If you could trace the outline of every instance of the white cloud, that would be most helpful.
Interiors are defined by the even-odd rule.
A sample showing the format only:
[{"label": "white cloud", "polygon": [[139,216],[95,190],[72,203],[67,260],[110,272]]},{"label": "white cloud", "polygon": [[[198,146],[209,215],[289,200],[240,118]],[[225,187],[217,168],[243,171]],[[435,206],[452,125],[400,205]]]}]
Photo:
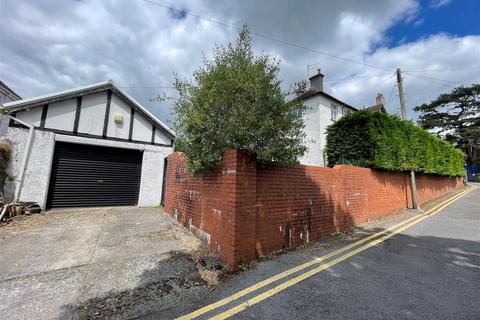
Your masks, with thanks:
[{"label": "white cloud", "polygon": [[[20,2],[13,0],[2,0],[1,9],[5,13],[0,20],[1,39],[0,48],[0,72],[2,80],[26,97],[110,79],[120,85],[162,119],[170,118],[168,107],[171,101],[159,105],[148,101],[162,89],[173,95],[174,90],[158,88],[172,86],[173,72],[188,78],[194,69],[201,64],[202,51],[209,55],[215,43],[222,44],[235,39],[237,30],[186,15],[185,19],[171,14],[167,9],[140,1],[42,1]],[[388,100],[394,80],[391,76],[397,66],[407,70],[463,68],[479,64],[474,57],[480,55],[480,37],[452,37],[445,35],[436,35],[392,48],[387,47],[386,30],[396,23],[413,23],[417,17],[420,5],[414,0],[402,1],[367,1],[341,0],[325,2],[313,1],[301,5],[291,1],[190,1],[182,0],[169,3],[176,8],[237,26],[247,23],[251,30],[314,50],[309,50],[287,45],[258,36],[253,36],[256,51],[266,51],[282,60],[280,75],[286,86],[307,76],[307,65],[314,64],[324,70],[327,91],[355,106],[370,105],[378,92],[384,92]],[[465,69],[450,72],[404,73],[408,108],[451,88],[450,82],[422,79],[417,76],[427,76],[464,84],[479,82],[478,69]],[[322,55],[319,50],[381,68],[376,69]],[[396,98],[393,93],[389,108],[393,111],[397,110]],[[348,78],[339,82],[330,80]]]},{"label": "white cloud", "polygon": [[451,0],[431,0],[429,6],[435,9],[437,9],[441,7],[445,6],[451,3],[453,1]]},{"label": "white cloud", "polygon": [[[392,48],[379,48],[371,55],[369,60],[370,64],[400,66],[404,71],[404,81],[407,110],[410,118],[415,118],[412,108],[417,105],[431,100],[441,93],[452,90],[455,86],[468,85],[474,82],[480,82],[480,65],[477,60],[480,55],[480,36],[453,37],[443,34],[439,34],[411,43],[405,44]],[[384,93],[388,103],[388,112],[399,113],[399,105],[396,86],[394,89],[395,78],[392,74],[374,76],[375,70],[364,70],[358,73],[359,76],[365,76],[372,75],[366,82],[364,78],[353,79],[339,83],[335,83],[333,87],[336,94],[343,97],[358,106],[374,104],[375,91]],[[393,88],[393,93],[390,99],[390,94]]]}]

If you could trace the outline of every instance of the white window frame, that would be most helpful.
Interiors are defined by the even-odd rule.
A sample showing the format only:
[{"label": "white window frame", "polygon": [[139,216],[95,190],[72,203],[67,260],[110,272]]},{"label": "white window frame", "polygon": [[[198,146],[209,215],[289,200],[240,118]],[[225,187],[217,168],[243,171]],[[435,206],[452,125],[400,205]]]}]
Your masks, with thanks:
[{"label": "white window frame", "polygon": [[334,104],[331,104],[331,119],[332,121],[336,121],[338,116],[338,106]]}]

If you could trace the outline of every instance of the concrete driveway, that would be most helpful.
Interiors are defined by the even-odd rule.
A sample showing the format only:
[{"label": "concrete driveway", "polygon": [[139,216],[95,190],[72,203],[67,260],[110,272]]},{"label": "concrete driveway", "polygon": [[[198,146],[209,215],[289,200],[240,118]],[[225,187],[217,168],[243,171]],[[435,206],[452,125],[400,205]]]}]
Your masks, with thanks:
[{"label": "concrete driveway", "polygon": [[[171,281],[177,276],[185,277],[181,272],[194,277],[195,267],[191,259],[187,256],[172,252],[183,251],[198,247],[199,241],[181,228],[175,225],[173,220],[158,208],[119,208],[81,209],[48,212],[47,214],[32,216],[22,222],[0,228],[0,319],[55,319],[86,318],[75,309],[81,307],[86,308],[95,301],[101,304],[103,300],[107,301],[110,293],[119,292],[124,292],[152,282],[158,283],[159,279],[167,279]],[[122,313],[128,318],[128,310]],[[136,310],[132,313],[142,313]]]}]

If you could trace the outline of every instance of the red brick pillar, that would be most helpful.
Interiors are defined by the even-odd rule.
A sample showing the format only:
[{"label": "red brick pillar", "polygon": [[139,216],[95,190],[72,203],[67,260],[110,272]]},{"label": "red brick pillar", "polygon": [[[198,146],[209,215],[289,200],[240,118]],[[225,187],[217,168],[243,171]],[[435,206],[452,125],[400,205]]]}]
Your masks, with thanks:
[{"label": "red brick pillar", "polygon": [[245,262],[255,258],[255,250],[256,210],[256,163],[255,158],[244,151],[236,150],[227,150],[224,154],[224,163],[222,171],[222,180],[224,187],[224,196],[226,208],[228,213],[225,218],[229,221],[225,225],[224,244],[221,250],[222,259],[231,269],[236,269],[241,262]]}]

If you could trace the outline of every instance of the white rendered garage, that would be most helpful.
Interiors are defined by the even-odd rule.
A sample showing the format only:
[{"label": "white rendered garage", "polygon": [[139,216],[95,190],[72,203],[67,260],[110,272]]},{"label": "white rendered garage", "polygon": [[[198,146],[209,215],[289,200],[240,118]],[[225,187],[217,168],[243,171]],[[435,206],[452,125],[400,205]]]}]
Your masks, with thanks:
[{"label": "white rendered garage", "polygon": [[114,206],[125,205],[153,206],[161,203],[164,166],[164,158],[173,151],[174,132],[133,99],[110,82],[103,82],[97,84],[42,96],[8,103],[4,105],[11,117],[6,137],[13,143],[13,158],[8,169],[8,174],[14,178],[7,183],[5,190],[7,198],[23,201],[35,201],[43,208]]}]

